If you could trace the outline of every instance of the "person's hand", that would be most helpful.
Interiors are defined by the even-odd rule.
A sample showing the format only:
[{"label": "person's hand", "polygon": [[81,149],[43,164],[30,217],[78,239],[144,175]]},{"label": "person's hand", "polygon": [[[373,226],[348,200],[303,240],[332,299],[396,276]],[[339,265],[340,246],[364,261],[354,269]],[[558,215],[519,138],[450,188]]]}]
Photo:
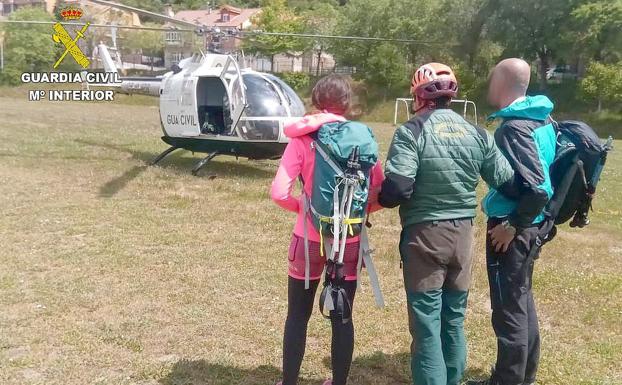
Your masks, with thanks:
[{"label": "person's hand", "polygon": [[501,252],[505,253],[507,251],[510,244],[515,237],[516,231],[512,231],[502,224],[498,224],[493,228],[488,231],[491,241],[493,247],[496,252]]}]

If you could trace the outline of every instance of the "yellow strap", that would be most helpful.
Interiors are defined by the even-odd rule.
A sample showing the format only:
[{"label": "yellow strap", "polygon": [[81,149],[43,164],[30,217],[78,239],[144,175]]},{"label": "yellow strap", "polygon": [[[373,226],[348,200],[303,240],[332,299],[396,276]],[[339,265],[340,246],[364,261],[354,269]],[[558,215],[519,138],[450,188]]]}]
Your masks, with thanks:
[{"label": "yellow strap", "polygon": [[[355,224],[359,224],[363,223],[364,218],[348,218],[343,221],[344,224],[350,225]],[[319,221],[325,223],[333,223],[333,218],[331,217],[319,217]]]},{"label": "yellow strap", "polygon": [[[348,225],[348,229],[350,236],[354,236],[353,224],[362,224],[364,219],[365,218],[349,218],[344,220],[344,224]],[[323,258],[324,254],[324,240],[323,233],[320,228],[319,234],[320,232],[320,254]],[[319,217],[319,221],[322,223],[333,223],[333,217]]]},{"label": "yellow strap", "polygon": [[352,225],[353,224],[359,224],[363,223],[363,218],[349,218],[344,220],[344,224]]}]

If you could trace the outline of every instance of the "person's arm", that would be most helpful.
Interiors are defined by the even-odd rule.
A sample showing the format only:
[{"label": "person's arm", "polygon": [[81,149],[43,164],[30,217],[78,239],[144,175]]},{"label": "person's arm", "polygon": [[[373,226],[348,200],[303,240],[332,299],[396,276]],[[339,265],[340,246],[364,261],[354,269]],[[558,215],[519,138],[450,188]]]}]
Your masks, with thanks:
[{"label": "person's arm", "polygon": [[483,141],[484,157],[480,171],[483,180],[492,188],[498,191],[508,198],[513,199],[519,199],[520,195],[514,172],[511,166],[496,144],[494,138],[483,128],[477,127],[478,133]]},{"label": "person's arm", "polygon": [[385,166],[385,179],[383,183],[379,197],[379,204],[384,207],[391,208],[395,207],[409,200],[414,192],[415,177],[417,173],[419,161],[415,131],[421,132],[423,122],[419,120],[415,119],[410,127],[402,126],[397,129],[395,133],[390,147]]},{"label": "person's arm", "polygon": [[302,169],[303,159],[302,152],[299,151],[300,139],[293,138],[287,146],[281,159],[277,173],[271,185],[271,197],[273,201],[286,210],[294,212],[299,212],[300,201],[299,198],[292,196],[293,189]]},{"label": "person's arm", "polygon": [[545,173],[538,152],[537,146],[529,129],[519,124],[513,124],[509,121],[495,136],[496,141],[514,170],[519,193],[517,208],[508,218],[511,225],[517,228],[522,228],[530,226],[549,201],[549,197],[546,191],[541,187],[545,181]]},{"label": "person's arm", "polygon": [[385,178],[380,160],[379,159],[370,172],[370,182],[368,204],[368,208],[367,212],[370,213],[380,210],[383,207],[379,204],[378,199],[382,184]]}]

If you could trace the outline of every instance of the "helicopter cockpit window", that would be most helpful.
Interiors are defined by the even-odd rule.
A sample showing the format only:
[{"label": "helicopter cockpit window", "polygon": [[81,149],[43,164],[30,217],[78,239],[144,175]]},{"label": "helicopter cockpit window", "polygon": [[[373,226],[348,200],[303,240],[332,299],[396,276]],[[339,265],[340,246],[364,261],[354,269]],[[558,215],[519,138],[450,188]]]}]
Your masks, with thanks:
[{"label": "helicopter cockpit window", "polygon": [[290,109],[290,113],[292,117],[300,117],[305,115],[305,109],[304,105],[298,96],[292,88],[279,78],[273,75],[267,74],[265,76],[278,86],[280,91],[285,97]]},{"label": "helicopter cockpit window", "polygon": [[[242,74],[246,92],[247,106],[243,117],[240,122],[241,132],[245,139],[254,140],[277,140],[279,136],[280,118],[289,116],[284,102],[281,98],[277,89],[276,85],[269,81],[260,74]],[[270,119],[272,116],[279,119]]]},{"label": "helicopter cockpit window", "polygon": [[278,78],[267,74],[245,73],[243,79],[246,91],[247,107],[241,122],[242,134],[246,139],[257,140],[278,140],[280,132],[280,128],[284,118],[304,115],[304,106],[300,99],[293,90]]},{"label": "helicopter cockpit window", "polygon": [[288,116],[286,108],[284,103],[281,99],[275,85],[265,79],[264,77],[257,74],[244,74],[243,77],[244,84],[246,88],[247,104],[245,115],[249,117],[274,117],[272,116],[284,117]]}]

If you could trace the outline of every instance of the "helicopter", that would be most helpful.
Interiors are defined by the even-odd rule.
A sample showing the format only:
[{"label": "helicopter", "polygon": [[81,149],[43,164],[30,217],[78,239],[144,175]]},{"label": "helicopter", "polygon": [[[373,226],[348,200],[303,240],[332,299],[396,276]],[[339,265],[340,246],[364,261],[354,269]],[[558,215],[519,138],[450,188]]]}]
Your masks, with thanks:
[{"label": "helicopter", "polygon": [[[127,78],[121,77],[121,83],[107,85],[118,87],[125,93],[149,95],[159,97],[159,110],[161,127],[163,132],[162,140],[170,146],[152,160],[153,166],[176,150],[181,149],[208,154],[192,168],[192,174],[197,175],[201,168],[218,155],[230,155],[257,160],[264,159],[279,159],[289,141],[283,133],[283,125],[286,119],[301,117],[305,114],[304,103],[288,84],[276,76],[241,67],[233,55],[207,52],[183,59],[163,76],[154,78],[134,77]],[[93,0],[92,2],[145,14],[168,22],[196,27],[199,33],[204,33],[203,27],[166,16],[106,1]],[[98,44],[97,50],[106,72],[118,72],[105,44]]]},{"label": "helicopter", "polygon": [[[171,71],[158,78],[120,77],[122,83],[99,84],[105,86],[117,86],[125,93],[150,95],[159,97],[159,110],[161,127],[163,132],[162,140],[170,146],[150,163],[154,165],[176,150],[181,149],[208,154],[191,169],[194,176],[211,160],[219,155],[230,155],[252,159],[279,159],[289,141],[283,133],[283,125],[286,119],[300,117],[305,114],[304,104],[291,87],[279,78],[273,75],[240,68],[235,58],[229,55],[207,53],[184,59]],[[100,43],[97,48],[106,72],[118,72],[106,46]]]},{"label": "helicopter", "polygon": [[[153,166],[178,149],[207,154],[191,169],[194,176],[210,161],[221,154],[257,160],[281,158],[288,141],[282,129],[287,119],[296,119],[305,115],[305,104],[289,85],[275,75],[241,67],[233,55],[211,52],[201,53],[182,60],[161,77],[119,77],[120,83],[95,84],[90,86],[115,87],[128,94],[141,94],[159,97],[159,111],[162,134],[161,139],[170,146],[151,161]],[[218,29],[125,5],[103,0],[87,0],[90,2],[140,14],[176,25],[172,28],[145,28],[141,27],[90,23],[91,27],[116,29],[122,28],[193,32],[202,35],[239,37],[246,35],[272,35],[319,39],[338,39],[368,41],[388,41],[413,44],[436,44],[414,40],[373,37],[343,36],[236,30],[223,32]],[[119,73],[105,43],[99,44],[96,50],[103,64],[105,72]],[[3,21],[28,24],[45,24],[50,22],[18,21]],[[80,27],[85,23],[63,23]]]}]

